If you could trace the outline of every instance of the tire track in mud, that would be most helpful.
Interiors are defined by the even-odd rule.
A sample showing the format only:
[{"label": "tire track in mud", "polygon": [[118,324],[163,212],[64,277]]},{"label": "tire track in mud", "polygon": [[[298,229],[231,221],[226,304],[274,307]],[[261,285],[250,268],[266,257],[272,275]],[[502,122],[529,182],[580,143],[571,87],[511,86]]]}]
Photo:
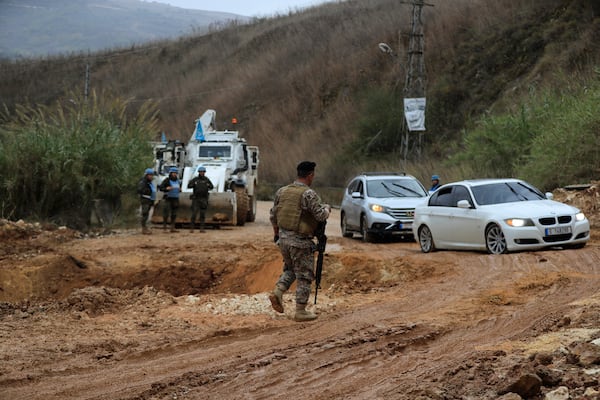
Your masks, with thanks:
[{"label": "tire track in mud", "polygon": [[[225,398],[269,398],[276,387],[279,393],[292,392],[297,388],[302,387],[305,394],[307,389],[319,398],[329,398],[331,381],[344,381],[355,376],[359,372],[364,376],[372,375],[368,371],[376,375],[378,369],[383,367],[407,349],[421,347],[438,336],[441,332],[431,327],[396,323],[364,326],[339,333],[333,336],[323,337],[301,343],[279,347],[243,357],[239,354],[215,368],[185,372],[174,379],[154,383],[151,389],[128,399],[133,400],[145,400],[155,398],[210,398],[212,393],[216,393]],[[308,325],[287,329],[292,331],[299,328],[309,334],[315,326]],[[290,374],[287,367],[294,364],[295,373]],[[336,386],[335,391],[337,396],[341,395],[340,388]],[[273,332],[272,335],[278,336],[282,332]],[[254,383],[250,388],[249,382]]]},{"label": "tire track in mud", "polygon": [[[24,354],[31,357],[32,372],[7,371],[0,383],[0,393],[10,399],[198,399],[215,398],[244,399],[283,398],[297,392],[314,399],[360,399],[389,398],[397,399],[434,398],[440,389],[450,390],[449,398],[459,398],[471,386],[480,385],[483,394],[488,382],[476,375],[461,375],[462,371],[471,371],[481,363],[483,368],[519,344],[525,344],[542,334],[564,328],[561,316],[572,315],[574,321],[581,304],[599,302],[600,252],[597,246],[588,246],[582,250],[545,251],[494,256],[470,252],[439,252],[422,255],[414,243],[365,244],[357,240],[341,238],[330,234],[332,244],[327,261],[339,263],[336,276],[329,264],[323,291],[324,298],[343,299],[338,307],[319,306],[320,317],[316,321],[301,324],[263,313],[246,326],[230,316],[210,316],[210,330],[193,330],[187,322],[190,316],[203,323],[205,317],[196,310],[182,316],[169,311],[176,306],[152,304],[146,312],[140,305],[127,302],[128,321],[123,321],[123,312],[113,307],[114,332],[93,317],[80,327],[66,316],[60,322],[72,324],[74,338],[89,336],[85,349],[67,356],[43,344]],[[253,267],[253,272],[236,271],[235,279],[257,272],[258,258],[275,254],[271,242],[244,239],[250,231],[255,237],[270,236],[270,226],[266,225],[226,233],[214,231],[214,238],[205,239],[206,258],[218,261],[231,261],[237,267]],[[347,261],[358,274],[384,269],[386,281],[357,282],[358,289],[346,292],[329,290],[328,285],[339,285],[348,267]],[[197,238],[154,235],[159,243],[177,239],[178,246],[167,243],[168,255],[177,254],[177,248],[192,249]],[[132,348],[111,358],[100,345],[114,338],[118,346],[126,345],[135,337]],[[30,340],[63,335],[64,330],[53,332],[49,324],[47,330],[38,330]],[[40,350],[59,355],[57,364],[42,362],[47,357],[29,354]],[[100,240],[87,244],[89,256],[111,244]],[[116,265],[123,240],[106,259]],[[126,250],[132,253],[142,238],[133,237]],[[243,258],[250,247],[255,258]],[[9,324],[21,324],[13,318]]]},{"label": "tire track in mud", "polygon": [[[515,272],[534,269],[537,256],[524,256],[533,260],[528,267],[523,267],[523,254],[511,262],[504,260],[498,271],[467,290],[455,287],[455,280],[428,283],[429,289],[421,282],[410,283],[404,290],[412,291],[412,296],[398,296],[396,300],[380,305],[372,305],[326,316],[316,323],[290,327],[264,334],[255,331],[257,343],[248,343],[245,339],[230,338],[226,345],[239,348],[231,352],[223,353],[225,344],[221,343],[215,351],[224,357],[220,359],[206,360],[212,368],[187,369],[174,377],[154,382],[152,388],[130,398],[135,399],[168,398],[176,394],[180,398],[209,398],[212,392],[229,398],[264,398],[272,396],[273,389],[282,394],[299,390],[316,398],[327,398],[333,394],[349,398],[368,398],[391,395],[403,390],[413,390],[424,380],[431,381],[456,367],[456,360],[467,358],[478,352],[477,347],[500,348],[505,341],[530,338],[531,332],[553,330],[559,320],[558,316],[568,313],[574,300],[591,295],[596,291],[598,277],[581,286],[587,275],[593,275],[597,268],[594,264],[577,267],[573,278],[543,286],[541,298],[555,298],[555,303],[546,304],[542,311],[539,304],[516,304],[502,305],[479,303],[479,293],[489,290],[488,283],[509,284]],[[447,294],[432,304],[418,303],[431,291]],[[424,320],[408,324],[389,319],[394,314],[407,320]],[[457,318],[457,310],[465,299],[469,306],[463,309],[464,318]],[[481,268],[474,260],[480,256],[468,254],[470,266]],[[473,275],[471,268],[465,268],[459,275],[463,277]],[[385,294],[387,298],[403,291],[398,289]],[[598,255],[584,255],[583,259],[596,259]],[[287,369],[291,364],[295,372],[291,377]],[[351,378],[352,384],[336,384],[331,382],[347,382]],[[298,344],[278,346],[278,342],[293,344],[296,340]],[[316,331],[314,341],[306,338]],[[541,296],[536,288],[535,296]],[[387,371],[382,378],[381,370]]]}]

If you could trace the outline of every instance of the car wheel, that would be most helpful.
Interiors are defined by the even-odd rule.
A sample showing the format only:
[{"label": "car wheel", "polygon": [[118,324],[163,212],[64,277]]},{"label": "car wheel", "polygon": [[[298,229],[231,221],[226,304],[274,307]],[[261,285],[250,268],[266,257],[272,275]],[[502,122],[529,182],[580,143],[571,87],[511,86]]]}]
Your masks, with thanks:
[{"label": "car wheel", "polygon": [[341,223],[340,221],[342,236],[344,237],[351,238],[353,235],[353,233],[349,231],[348,232],[347,223],[346,217],[344,212],[341,215]]},{"label": "car wheel", "polygon": [[418,233],[418,237],[420,246],[423,253],[427,253],[431,252],[435,250],[435,246],[432,234],[428,226],[424,225],[419,229]]},{"label": "car wheel", "polygon": [[502,254],[507,252],[507,247],[506,240],[503,233],[501,228],[496,224],[491,224],[486,228],[485,235],[486,246],[488,253],[493,254]]},{"label": "car wheel", "polygon": [[368,232],[368,223],[366,215],[362,215],[361,220],[361,230],[362,238],[364,242],[371,242],[373,238],[372,239],[372,235]]}]

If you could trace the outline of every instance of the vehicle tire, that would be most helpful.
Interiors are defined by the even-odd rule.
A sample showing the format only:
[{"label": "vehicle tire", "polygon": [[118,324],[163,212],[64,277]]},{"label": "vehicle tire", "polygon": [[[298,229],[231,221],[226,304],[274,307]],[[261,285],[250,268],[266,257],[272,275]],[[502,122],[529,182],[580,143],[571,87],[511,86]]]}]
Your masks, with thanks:
[{"label": "vehicle tire", "polygon": [[256,218],[257,206],[257,200],[255,195],[253,196],[249,196],[249,208],[247,214],[246,221],[249,222],[254,222]]},{"label": "vehicle tire", "polygon": [[485,231],[485,241],[487,250],[489,254],[502,254],[507,252],[507,245],[505,237],[499,225],[495,224],[490,224]]},{"label": "vehicle tire", "polygon": [[373,240],[373,235],[368,232],[368,223],[366,215],[362,215],[361,218],[361,224],[360,229],[361,227],[362,240],[365,242],[372,242]]},{"label": "vehicle tire", "polygon": [[420,245],[421,249],[423,253],[428,253],[436,250],[434,240],[431,232],[428,226],[424,225],[418,229],[418,241]]},{"label": "vehicle tire", "polygon": [[237,207],[237,214],[236,212],[237,220],[237,226],[244,226],[248,212],[249,206],[248,195],[245,189],[246,188],[238,187],[235,190],[236,199]]},{"label": "vehicle tire", "polygon": [[353,233],[350,231],[348,231],[346,218],[345,213],[342,212],[340,221],[342,236],[348,238],[349,238],[353,237]]}]

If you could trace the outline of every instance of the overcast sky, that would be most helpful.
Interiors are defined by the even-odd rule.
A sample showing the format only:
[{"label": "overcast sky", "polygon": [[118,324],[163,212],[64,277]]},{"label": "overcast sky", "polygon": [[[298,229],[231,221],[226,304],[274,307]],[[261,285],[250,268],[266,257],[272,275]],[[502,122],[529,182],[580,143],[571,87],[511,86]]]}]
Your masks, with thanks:
[{"label": "overcast sky", "polygon": [[315,5],[327,2],[327,0],[143,0],[146,1],[154,1],[169,4],[173,6],[190,9],[228,12],[246,16],[257,17],[271,16],[277,13],[284,14],[291,10],[294,11],[298,9]]}]

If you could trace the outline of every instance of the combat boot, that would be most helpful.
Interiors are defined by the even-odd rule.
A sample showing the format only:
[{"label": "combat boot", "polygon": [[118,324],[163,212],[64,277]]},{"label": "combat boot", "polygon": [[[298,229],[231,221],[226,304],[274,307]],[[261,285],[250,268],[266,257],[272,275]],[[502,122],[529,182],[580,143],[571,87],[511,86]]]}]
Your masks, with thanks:
[{"label": "combat boot", "polygon": [[195,224],[193,222],[191,225],[190,233],[194,233],[195,228]]},{"label": "combat boot", "polygon": [[175,222],[173,222],[172,224],[171,222],[171,227],[170,232],[175,233],[173,232],[177,232],[175,225]]},{"label": "combat boot", "polygon": [[142,234],[147,234],[147,235],[152,233],[150,229],[146,227],[143,227],[142,230]]},{"label": "combat boot", "polygon": [[306,304],[296,304],[296,312],[294,318],[294,320],[298,322],[311,321],[316,319],[317,315],[311,312],[306,310]]},{"label": "combat boot", "polygon": [[274,310],[280,313],[284,313],[283,304],[283,300],[282,298],[284,291],[277,286],[276,287],[271,294],[270,293],[269,299]]},{"label": "combat boot", "polygon": [[167,222],[164,222],[163,225],[163,230],[166,231],[167,229]]}]

